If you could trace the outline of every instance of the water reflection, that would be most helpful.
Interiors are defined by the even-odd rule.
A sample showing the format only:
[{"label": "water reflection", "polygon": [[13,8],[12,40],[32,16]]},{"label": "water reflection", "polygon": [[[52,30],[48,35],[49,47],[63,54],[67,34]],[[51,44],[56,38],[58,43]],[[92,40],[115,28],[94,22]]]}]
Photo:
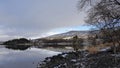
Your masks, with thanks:
[{"label": "water reflection", "polygon": [[37,62],[43,61],[45,57],[47,57],[55,55],[60,53],[61,52],[56,52],[48,50],[43,49],[31,48],[28,49],[23,51],[19,50],[13,50],[5,48],[2,46],[0,46],[0,68],[36,68],[37,64],[39,63]]},{"label": "water reflection", "polygon": [[5,45],[5,47],[9,49],[20,50],[25,50],[29,48],[31,46],[21,45]]}]

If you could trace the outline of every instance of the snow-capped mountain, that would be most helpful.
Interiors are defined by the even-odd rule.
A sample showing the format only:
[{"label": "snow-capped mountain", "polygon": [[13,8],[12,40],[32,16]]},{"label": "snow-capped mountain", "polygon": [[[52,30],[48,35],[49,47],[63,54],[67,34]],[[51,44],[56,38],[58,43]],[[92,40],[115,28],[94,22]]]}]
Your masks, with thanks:
[{"label": "snow-capped mountain", "polygon": [[87,38],[87,37],[89,33],[89,31],[69,31],[69,32],[58,34],[57,34],[50,36],[44,38],[49,39],[68,39],[72,38],[72,37],[77,35],[79,38]]}]

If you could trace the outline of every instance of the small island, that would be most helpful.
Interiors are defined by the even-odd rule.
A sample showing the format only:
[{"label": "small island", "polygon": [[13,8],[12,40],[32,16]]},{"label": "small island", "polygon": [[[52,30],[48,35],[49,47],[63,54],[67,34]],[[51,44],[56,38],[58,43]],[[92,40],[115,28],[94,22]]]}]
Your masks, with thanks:
[{"label": "small island", "polygon": [[3,46],[4,44],[6,48],[15,49],[24,50],[32,46],[32,42],[29,40],[25,38],[19,38],[21,39],[17,39],[9,40],[3,43]]}]

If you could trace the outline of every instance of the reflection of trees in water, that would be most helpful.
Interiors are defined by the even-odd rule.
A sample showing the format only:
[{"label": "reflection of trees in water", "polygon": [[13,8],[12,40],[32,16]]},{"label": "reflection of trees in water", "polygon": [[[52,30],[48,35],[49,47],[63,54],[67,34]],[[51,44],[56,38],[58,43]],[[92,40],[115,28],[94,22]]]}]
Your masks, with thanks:
[{"label": "reflection of trees in water", "polygon": [[20,50],[25,50],[29,48],[31,46],[25,45],[6,45],[5,47],[9,49]]},{"label": "reflection of trees in water", "polygon": [[3,44],[7,46],[4,47],[11,49],[20,50],[24,50],[28,48],[32,45],[31,41],[25,38],[19,38],[21,39],[17,39],[9,40],[3,43]]}]

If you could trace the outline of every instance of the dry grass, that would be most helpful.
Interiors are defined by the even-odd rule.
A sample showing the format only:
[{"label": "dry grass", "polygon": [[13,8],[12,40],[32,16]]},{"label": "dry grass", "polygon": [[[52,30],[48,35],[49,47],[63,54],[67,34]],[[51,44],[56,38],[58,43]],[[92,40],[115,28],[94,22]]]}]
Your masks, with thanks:
[{"label": "dry grass", "polygon": [[91,54],[95,54],[99,52],[100,50],[101,49],[109,47],[113,46],[112,45],[112,43],[103,43],[105,44],[101,44],[94,46],[88,46],[83,48],[86,50]]},{"label": "dry grass", "polygon": [[92,46],[90,47],[87,48],[87,49],[90,54],[94,54],[98,53],[99,49],[98,47]]},{"label": "dry grass", "polygon": [[103,43],[105,44],[100,44],[100,46],[106,46],[104,47],[112,46],[112,43]]},{"label": "dry grass", "polygon": [[111,47],[112,45],[112,43],[104,43],[106,44],[101,44],[96,46],[100,49],[108,47]]}]

